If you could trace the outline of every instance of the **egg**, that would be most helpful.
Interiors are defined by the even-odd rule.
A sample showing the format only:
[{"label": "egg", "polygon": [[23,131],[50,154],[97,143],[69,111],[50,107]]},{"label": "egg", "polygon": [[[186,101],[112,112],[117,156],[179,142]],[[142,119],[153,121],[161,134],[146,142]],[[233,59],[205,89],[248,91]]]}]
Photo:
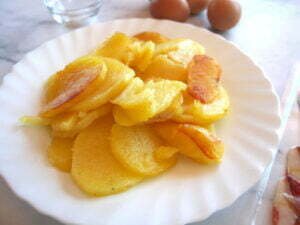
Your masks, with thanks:
[{"label": "egg", "polygon": [[183,22],[187,20],[190,14],[190,9],[188,4],[186,0],[152,0],[150,4],[150,11],[151,15],[155,18],[162,19],[168,19]]},{"label": "egg", "polygon": [[241,8],[240,4],[236,1],[232,0],[211,0],[208,6],[207,13],[208,19],[212,27],[218,30],[223,31],[227,30],[233,27],[239,22],[241,15]]},{"label": "egg", "polygon": [[187,0],[188,4],[189,4],[190,8],[192,14],[197,14],[202,11],[207,7],[210,0]]}]

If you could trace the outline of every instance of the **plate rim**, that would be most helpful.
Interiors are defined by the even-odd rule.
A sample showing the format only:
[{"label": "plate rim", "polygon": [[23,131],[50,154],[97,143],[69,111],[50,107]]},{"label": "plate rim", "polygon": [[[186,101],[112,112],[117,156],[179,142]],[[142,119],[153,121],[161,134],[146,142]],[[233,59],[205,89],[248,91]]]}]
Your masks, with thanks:
[{"label": "plate rim", "polygon": [[[275,100],[276,104],[276,113],[273,114],[277,119],[277,126],[274,130],[274,134],[276,135],[276,147],[274,141],[274,148],[278,147],[281,136],[280,131],[282,124],[282,114],[280,106],[280,102],[279,98],[269,77],[268,77],[261,66],[257,63],[247,54],[242,50],[233,42],[226,39],[220,35],[212,32],[202,27],[197,26],[189,23],[182,23],[169,20],[162,19],[144,18],[133,18],[127,18],[115,19],[101,22],[97,22],[86,26],[75,29],[59,35],[39,45],[32,50],[26,53],[17,63],[13,65],[11,69],[8,73],[4,75],[2,81],[0,85],[0,90],[5,84],[7,77],[12,73],[13,73],[16,67],[24,62],[28,58],[37,50],[46,46],[50,44],[49,43],[57,41],[59,39],[76,32],[84,32],[84,30],[94,28],[92,27],[102,26],[106,24],[120,22],[128,22],[139,21],[140,23],[148,21],[171,23],[175,26],[177,25],[190,27],[190,28],[199,30],[216,38],[229,45],[241,54],[247,58],[252,65],[254,67],[261,73],[262,77],[267,82],[270,87],[270,91]],[[276,153],[275,151],[272,151],[272,155],[256,181],[242,192],[241,193],[233,194],[233,197],[226,201],[224,201],[217,207],[206,214],[199,214],[198,217],[193,218],[189,217],[190,221],[180,221],[180,223],[188,223],[199,222],[205,220],[218,211],[224,209],[228,207],[236,202],[238,198],[245,194],[248,190],[255,186],[260,180],[265,171],[272,162]],[[8,176],[0,169],[0,174],[4,179],[7,184],[14,194],[31,206],[40,213],[44,215],[49,216],[53,218],[58,221],[65,223],[74,223],[74,221],[64,218],[52,212],[47,211],[47,209],[43,209],[38,203],[32,201],[28,198],[21,195],[23,194],[18,192],[13,184],[9,182]]]}]

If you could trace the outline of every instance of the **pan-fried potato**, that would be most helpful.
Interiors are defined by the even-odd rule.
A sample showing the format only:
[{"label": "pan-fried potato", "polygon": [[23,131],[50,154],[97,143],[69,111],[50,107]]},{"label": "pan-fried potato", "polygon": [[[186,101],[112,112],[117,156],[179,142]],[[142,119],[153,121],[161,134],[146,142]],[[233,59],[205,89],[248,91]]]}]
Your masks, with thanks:
[{"label": "pan-fried potato", "polygon": [[64,114],[63,114],[56,117],[51,121],[51,127],[53,131],[69,131],[73,129],[76,125],[78,121],[78,113],[69,112]]},{"label": "pan-fried potato", "polygon": [[70,172],[72,178],[82,191],[92,196],[104,196],[124,191],[144,180],[160,174],[166,171],[176,164],[178,156],[183,155],[189,157],[199,163],[210,164],[216,164],[221,162],[224,150],[223,143],[216,136],[214,129],[214,122],[224,117],[229,109],[229,97],[220,82],[221,72],[221,67],[214,59],[206,55],[202,45],[192,40],[180,38],[170,39],[158,33],[147,31],[131,36],[117,32],[107,39],[104,43],[88,54],[75,60],[49,78],[45,85],[42,109],[38,115],[32,116],[24,116],[20,120],[24,125],[41,126],[48,126],[51,133],[52,141],[47,152],[49,162],[61,171]]},{"label": "pan-fried potato", "polygon": [[176,80],[183,81],[186,79],[187,75],[187,71],[186,67],[179,63],[175,62],[166,55],[159,55],[155,57],[154,57],[151,63],[143,73],[139,75],[143,80],[155,79],[159,78],[172,80]]},{"label": "pan-fried potato", "polygon": [[92,56],[85,56],[78,59],[66,66],[63,70],[58,72],[49,78],[45,87],[45,101],[42,109],[39,116],[46,117],[53,117],[60,113],[65,111],[75,104],[82,100],[95,91],[98,87],[105,79],[107,70],[106,66],[101,58]]},{"label": "pan-fried potato", "polygon": [[146,122],[147,123],[162,122],[167,120],[171,120],[172,118],[182,114],[183,113],[183,109],[182,105],[183,101],[183,97],[182,94],[180,94],[176,97],[175,97],[170,106],[162,112],[158,114]]},{"label": "pan-fried potato", "polygon": [[48,159],[51,164],[55,167],[62,171],[66,172],[70,172],[72,163],[72,147],[74,142],[74,138],[63,138],[53,137],[50,145],[48,148]]},{"label": "pan-fried potato", "polygon": [[51,123],[52,131],[53,136],[64,137],[72,137],[79,133],[82,130],[87,127],[94,121],[98,118],[106,115],[111,112],[113,106],[109,103],[88,112],[70,112],[60,116],[53,119]]},{"label": "pan-fried potato", "polygon": [[50,124],[52,120],[38,116],[24,116],[19,119],[19,120],[23,125],[34,126],[46,126]]},{"label": "pan-fried potato", "polygon": [[107,74],[106,78],[101,85],[98,85],[97,90],[82,101],[78,103],[71,108],[72,111],[87,111],[95,109],[107,103],[119,95],[125,88],[129,84],[131,80],[135,75],[135,72],[120,62],[114,59],[107,58],[103,58],[108,70],[107,69]]},{"label": "pan-fried potato", "polygon": [[108,57],[116,59],[129,66],[139,71],[144,71],[145,69],[150,63],[154,53],[155,48],[155,44],[151,41],[139,41],[139,40],[118,32],[112,36],[102,45],[93,53],[100,56]]},{"label": "pan-fried potato", "polygon": [[94,54],[101,56],[112,58],[116,59],[127,65],[132,61],[133,57],[131,52],[129,52],[129,47],[132,43],[132,41],[131,37],[119,32],[117,32],[108,39],[101,45],[95,50]]},{"label": "pan-fried potato", "polygon": [[129,86],[117,98],[112,101],[114,104],[119,105],[114,107],[113,112],[116,122],[122,125],[126,126],[133,125],[144,122],[164,111],[172,104],[174,99],[183,91],[186,89],[186,85],[184,83],[177,81],[163,80],[153,81],[149,81],[144,84],[143,81],[136,77]]},{"label": "pan-fried potato", "polygon": [[187,80],[188,88],[188,93],[196,99],[200,100],[202,103],[206,104],[210,103],[215,99],[218,94],[218,89],[220,77],[222,72],[220,66],[215,59],[205,55],[195,55],[191,61],[188,66],[188,76]]},{"label": "pan-fried potato", "polygon": [[166,79],[175,80],[186,81],[187,77],[187,68],[189,63],[194,55],[201,55],[205,53],[204,48],[198,43],[189,39],[173,39],[160,44],[159,43],[156,47],[152,62],[151,62],[147,68],[143,73],[141,77],[145,80],[156,78],[162,78]]},{"label": "pan-fried potato", "polygon": [[111,144],[113,153],[120,163],[129,170],[144,176],[153,176],[163,172],[168,169],[176,163],[176,157],[170,157],[163,160],[157,161],[155,158],[155,151],[165,144],[155,135],[151,129],[145,126],[141,126],[125,127],[115,124],[112,129]]},{"label": "pan-fried potato", "polygon": [[104,117],[98,120],[79,134],[75,141],[73,149],[73,160],[71,174],[74,180],[83,191],[90,195],[101,196],[113,194],[126,190],[141,181],[143,177],[126,170],[114,157],[111,152],[109,136],[110,136],[111,128],[113,124],[113,120],[110,115],[109,117]]},{"label": "pan-fried potato", "polygon": [[179,151],[178,149],[173,147],[167,146],[162,146],[160,147],[154,151],[154,157],[156,161],[161,162],[166,160],[170,160],[168,159],[175,157],[175,153],[176,155]]},{"label": "pan-fried potato", "polygon": [[170,39],[157,32],[149,32],[145,31],[147,32],[142,32],[134,35],[134,37],[142,41],[151,41],[155,43],[156,44],[164,43],[165,42],[170,40]]},{"label": "pan-fried potato", "polygon": [[221,162],[224,150],[224,147],[222,143],[216,136],[212,134],[205,128],[189,124],[180,124],[168,122],[153,124],[152,127],[160,137],[166,141],[170,145],[174,147],[179,149],[180,153],[181,153],[191,158],[200,163],[217,163]]},{"label": "pan-fried potato", "polygon": [[177,114],[171,119],[181,123],[191,123],[201,125],[207,125],[212,123],[225,117],[228,112],[230,106],[229,97],[225,89],[220,85],[219,88],[218,94],[214,101],[208,104],[204,104],[199,101],[188,94],[184,95],[183,110],[184,108],[183,114]]},{"label": "pan-fried potato", "polygon": [[130,47],[131,52],[132,50],[133,58],[129,65],[131,68],[135,69],[137,73],[140,73],[144,71],[149,65],[150,64],[154,54],[155,49],[155,45],[153,42],[149,41],[145,42],[139,41],[134,41],[132,45]]}]

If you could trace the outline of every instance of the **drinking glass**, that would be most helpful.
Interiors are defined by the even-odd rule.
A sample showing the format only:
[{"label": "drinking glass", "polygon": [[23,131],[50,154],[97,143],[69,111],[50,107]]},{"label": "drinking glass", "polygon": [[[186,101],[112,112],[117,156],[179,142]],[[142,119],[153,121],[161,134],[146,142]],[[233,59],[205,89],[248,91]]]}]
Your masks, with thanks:
[{"label": "drinking glass", "polygon": [[44,4],[48,9],[55,21],[62,24],[84,24],[97,15],[102,4],[102,0],[44,0]]}]

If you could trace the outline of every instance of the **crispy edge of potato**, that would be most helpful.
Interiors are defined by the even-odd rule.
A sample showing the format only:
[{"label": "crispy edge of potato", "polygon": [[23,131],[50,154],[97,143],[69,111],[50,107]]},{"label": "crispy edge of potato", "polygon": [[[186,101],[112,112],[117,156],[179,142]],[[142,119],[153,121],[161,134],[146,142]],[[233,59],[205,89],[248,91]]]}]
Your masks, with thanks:
[{"label": "crispy edge of potato", "polygon": [[44,105],[40,113],[41,117],[49,118],[57,115],[65,111],[88,96],[96,90],[99,84],[103,81],[103,77],[98,75],[102,73],[102,71],[105,66],[102,62],[101,67],[97,67],[97,69],[90,70],[90,69],[78,72],[83,74],[87,71],[92,71],[89,76],[83,76],[76,81],[70,84],[65,90],[52,100]]},{"label": "crispy edge of potato", "polygon": [[208,158],[213,161],[220,162],[224,153],[224,146],[221,140],[211,133],[206,129],[202,127],[197,126],[188,124],[181,124],[179,127],[179,132],[181,132],[191,139],[199,148],[204,155]]},{"label": "crispy edge of potato", "polygon": [[[202,136],[200,135],[201,141],[198,140],[199,137],[193,133],[188,132],[186,128],[183,127],[186,125],[196,127],[200,127],[189,124],[180,124],[173,122],[163,122],[159,123],[152,124],[152,129],[154,129],[159,136],[164,140],[171,146],[179,149],[180,153],[194,160],[199,163],[212,164],[220,163],[222,160],[222,156],[224,151],[224,147],[222,143],[216,136],[212,134],[208,131],[203,134],[202,130],[206,128],[201,128]],[[218,148],[216,154],[207,154],[207,151],[202,152],[201,148],[206,146],[213,147],[210,145],[205,145],[200,143],[205,139],[205,143],[210,142],[212,145],[217,142],[216,148]],[[215,151],[215,148],[211,148],[209,149]]]},{"label": "crispy edge of potato", "polygon": [[[202,126],[206,126],[223,118],[227,115],[230,110],[230,102],[229,97],[224,87],[223,88],[220,84],[218,96],[213,102],[208,104],[204,104],[188,95],[188,96],[184,97],[184,101],[182,106],[184,110],[182,114],[176,114],[170,119],[176,122],[183,123],[190,123]],[[191,100],[190,103],[185,100]]]},{"label": "crispy edge of potato", "polygon": [[196,99],[200,100],[202,103],[207,104],[212,102],[217,96],[219,91],[218,86],[222,71],[220,66],[215,59],[206,55],[195,55],[189,63],[188,66],[188,74],[187,78],[188,88],[188,93]]},{"label": "crispy edge of potato", "polygon": [[[61,77],[65,73],[77,73],[84,69],[94,67],[103,63],[101,61],[101,57],[99,57],[91,55],[86,55],[76,59],[67,65],[66,64],[65,68],[57,72],[48,78],[48,79],[44,85],[44,95],[43,102],[44,104],[50,102],[56,96],[57,96],[60,89],[63,88],[63,83],[60,83],[65,81],[66,80]],[[107,67],[102,67],[101,74],[98,75],[102,78],[98,80],[105,79]]]}]

